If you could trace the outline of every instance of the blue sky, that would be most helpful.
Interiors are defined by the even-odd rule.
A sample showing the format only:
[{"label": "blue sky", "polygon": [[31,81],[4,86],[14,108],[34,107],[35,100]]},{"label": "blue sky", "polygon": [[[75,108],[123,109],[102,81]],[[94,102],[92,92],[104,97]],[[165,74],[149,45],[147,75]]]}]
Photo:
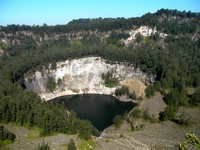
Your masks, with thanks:
[{"label": "blue sky", "polygon": [[194,12],[200,12],[200,0],[0,0],[0,25],[14,24],[41,25],[44,23],[48,24],[48,25],[65,24],[74,19],[83,18],[94,18],[103,17],[101,18],[110,17],[123,17],[127,18],[141,16],[148,12],[155,12],[159,9],[164,8],[171,9],[184,10],[188,11],[190,10]]}]

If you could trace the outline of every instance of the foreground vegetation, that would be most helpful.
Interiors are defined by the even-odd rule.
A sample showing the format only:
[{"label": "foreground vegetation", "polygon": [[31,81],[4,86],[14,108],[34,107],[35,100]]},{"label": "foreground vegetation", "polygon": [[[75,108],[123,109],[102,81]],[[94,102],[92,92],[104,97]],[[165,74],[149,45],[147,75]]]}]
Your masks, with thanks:
[{"label": "foreground vegetation", "polygon": [[[32,27],[28,26],[21,26],[13,25],[1,28],[2,32],[14,34],[12,38],[20,38],[21,44],[0,45],[4,48],[4,53],[0,58],[0,120],[5,123],[14,122],[20,125],[25,125],[30,127],[35,126],[42,128],[41,135],[46,135],[55,132],[61,132],[71,134],[78,133],[80,137],[87,140],[91,138],[91,135],[99,135],[99,132],[87,121],[78,119],[74,113],[67,110],[61,105],[54,105],[43,101],[35,94],[25,89],[23,78],[25,73],[34,71],[37,69],[41,69],[45,66],[47,67],[51,62],[55,68],[55,62],[69,59],[73,59],[88,56],[100,56],[110,61],[127,62],[147,73],[156,75],[156,82],[146,89],[146,93],[149,97],[154,95],[154,91],[161,91],[168,106],[159,119],[163,120],[174,119],[174,116],[179,106],[184,106],[193,105],[199,107],[200,103],[200,91],[198,90],[193,94],[187,94],[186,87],[193,87],[197,90],[200,85],[200,53],[199,49],[200,45],[200,38],[193,38],[195,34],[199,34],[199,13],[183,12],[162,9],[153,15],[149,13],[140,18],[124,19],[113,19],[79,20],[73,21],[64,26],[57,26],[53,27],[45,25],[41,27],[37,26]],[[149,37],[136,38],[133,42],[126,46],[121,42],[121,38],[126,38],[127,34],[122,34],[115,31],[117,29],[129,29],[135,25],[139,26],[144,25],[155,27],[159,30],[167,33],[169,35],[165,38],[153,35]],[[91,31],[97,30],[98,32],[107,31],[112,31],[109,37],[103,37],[98,34],[87,34],[81,38],[73,37],[69,40],[66,36],[61,36],[57,39],[53,39],[39,44],[33,38],[24,36],[22,37],[15,32],[20,31],[31,31],[35,34],[43,35],[48,34],[68,33],[72,31],[77,32],[92,30]],[[116,82],[115,78],[105,74],[104,78],[108,87],[112,87]],[[173,16],[177,16],[178,20],[172,20]],[[49,85],[49,89],[52,90],[54,86]]]},{"label": "foreground vegetation", "polygon": [[0,148],[4,145],[8,144],[13,142],[16,137],[16,135],[8,131],[2,126],[0,126]]},{"label": "foreground vegetation", "polygon": [[198,150],[200,147],[200,138],[198,138],[195,134],[187,133],[186,136],[186,140],[183,141],[178,145],[180,150],[193,149]]},{"label": "foreground vegetation", "polygon": [[5,96],[5,97],[1,99],[1,103],[0,107],[1,113],[0,120],[5,123],[11,122],[15,122],[20,125],[25,125],[29,127],[37,126],[43,129],[40,134],[44,136],[46,135],[55,132],[60,132],[64,133],[71,134],[79,133],[79,137],[87,140],[91,138],[91,134],[98,136],[99,133],[97,129],[93,127],[89,121],[82,120],[77,118],[76,117],[75,113],[69,111],[65,109],[65,107],[61,105],[57,105],[41,101],[40,98],[31,92],[26,91],[22,91],[19,87],[17,94],[13,97],[9,96]]}]

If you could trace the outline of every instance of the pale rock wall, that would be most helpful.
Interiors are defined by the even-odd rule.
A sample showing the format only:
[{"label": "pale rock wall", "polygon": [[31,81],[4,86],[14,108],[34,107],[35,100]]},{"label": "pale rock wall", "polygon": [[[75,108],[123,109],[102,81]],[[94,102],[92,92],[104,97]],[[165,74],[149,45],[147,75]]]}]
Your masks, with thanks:
[{"label": "pale rock wall", "polygon": [[[106,60],[102,59],[99,57],[89,57],[85,58],[71,60],[67,60],[64,62],[58,62],[55,70],[47,69],[42,71],[37,71],[32,75],[25,74],[25,84],[27,88],[35,92],[42,98],[45,100],[49,100],[59,96],[77,94],[89,93],[94,94],[106,94],[110,95],[114,94],[117,87],[109,88],[104,86],[104,81],[102,78],[102,74],[109,71],[113,71],[114,76],[119,80],[121,85],[126,85],[134,90],[138,96],[144,96],[144,91],[146,87],[144,83],[149,81],[148,76],[139,70],[129,66],[122,64],[116,64],[118,63],[112,64],[106,63]],[[60,78],[62,80],[62,84],[56,87],[56,89],[51,93],[46,87],[48,79],[48,75],[54,78],[57,83]]]},{"label": "pale rock wall", "polygon": [[130,30],[128,32],[130,36],[130,37],[125,40],[124,41],[124,42],[126,45],[130,43],[129,42],[135,39],[136,39],[136,35],[139,33],[145,37],[147,36],[151,36],[151,34],[159,33],[159,36],[164,38],[168,35],[167,34],[157,31],[157,30],[156,28],[152,29],[151,27],[145,26],[140,26],[139,28]]}]

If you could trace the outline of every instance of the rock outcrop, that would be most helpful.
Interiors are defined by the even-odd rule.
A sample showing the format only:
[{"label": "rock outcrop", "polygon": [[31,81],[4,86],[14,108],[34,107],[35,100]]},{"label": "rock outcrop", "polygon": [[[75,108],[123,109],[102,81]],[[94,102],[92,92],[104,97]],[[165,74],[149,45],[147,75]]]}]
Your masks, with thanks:
[{"label": "rock outcrop", "polygon": [[129,44],[129,42],[135,39],[136,39],[136,35],[139,33],[143,36],[145,37],[153,35],[156,33],[158,33],[159,36],[163,38],[164,38],[168,35],[165,33],[159,32],[156,28],[156,27],[152,29],[151,27],[145,26],[140,26],[139,28],[130,30],[128,32],[130,36],[130,38],[129,36],[126,40],[122,41],[126,44],[125,45]]},{"label": "rock outcrop", "polygon": [[[120,63],[109,64],[106,60],[102,59],[99,57],[89,57],[85,58],[71,60],[67,60],[64,62],[57,62],[55,69],[51,69],[51,64],[48,69],[44,69],[41,71],[36,71],[33,75],[27,74],[25,76],[25,84],[27,88],[37,93],[42,99],[47,100],[53,99],[53,98],[65,95],[80,94],[88,93],[93,94],[106,94],[110,95],[115,93],[116,88],[122,85],[128,86],[131,90],[135,90],[137,96],[144,96],[144,91],[146,87],[145,85],[149,80],[149,76],[138,69],[134,68],[135,67],[130,66]],[[119,82],[119,84],[111,88],[105,86],[104,81],[101,74],[109,72],[108,71],[113,73],[113,75]],[[56,84],[56,86],[51,93],[47,86],[50,78],[53,79]]]}]

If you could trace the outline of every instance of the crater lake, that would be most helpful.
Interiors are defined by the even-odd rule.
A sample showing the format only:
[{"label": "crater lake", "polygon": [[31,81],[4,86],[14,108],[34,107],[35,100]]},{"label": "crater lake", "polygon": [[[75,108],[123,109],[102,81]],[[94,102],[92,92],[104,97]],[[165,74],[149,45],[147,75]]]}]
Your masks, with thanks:
[{"label": "crater lake", "polygon": [[134,103],[130,102],[123,102],[112,96],[108,95],[88,94],[84,94],[82,95],[78,95],[66,96],[58,97],[54,99],[53,99],[49,102],[53,102],[55,104],[60,104],[64,103],[65,106],[68,110],[76,112],[77,116],[81,119],[85,119],[90,121],[98,130],[102,131],[106,128],[113,124],[113,120],[116,115],[122,115],[126,112],[129,112],[135,105]]}]

